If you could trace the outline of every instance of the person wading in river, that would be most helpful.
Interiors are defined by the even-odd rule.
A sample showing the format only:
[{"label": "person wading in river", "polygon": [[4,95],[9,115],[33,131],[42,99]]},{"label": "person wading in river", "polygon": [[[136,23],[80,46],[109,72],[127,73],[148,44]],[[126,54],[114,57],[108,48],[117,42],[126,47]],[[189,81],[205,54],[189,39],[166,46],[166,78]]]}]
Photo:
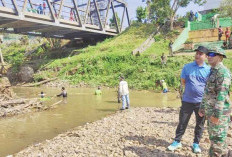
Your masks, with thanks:
[{"label": "person wading in river", "polygon": [[63,102],[66,103],[67,103],[67,92],[63,86],[61,90],[62,92],[56,96],[58,97],[62,96],[63,98]]},{"label": "person wading in river", "polygon": [[66,98],[67,97],[67,93],[64,87],[63,86],[61,90],[62,92],[56,96],[58,97],[63,96],[61,97]]},{"label": "person wading in river", "polygon": [[45,96],[44,92],[42,90],[40,94],[39,94],[41,98],[44,98]]},{"label": "person wading in river", "polygon": [[101,87],[99,85],[98,88],[95,92],[95,95],[102,95]]},{"label": "person wading in river", "polygon": [[195,132],[194,142],[192,146],[194,154],[195,153],[200,153],[201,151],[200,147],[199,146],[200,139],[202,135],[204,127],[205,118],[204,117],[200,117],[198,113],[202,99],[206,82],[208,78],[210,71],[210,67],[204,62],[206,58],[206,53],[208,53],[208,49],[202,46],[200,46],[195,50],[196,52],[195,57],[195,61],[185,65],[183,69],[182,68],[181,79],[181,84],[183,88],[185,85],[185,89],[182,98],[182,104],[179,115],[179,122],[178,126],[176,130],[176,136],[173,143],[168,147],[168,150],[173,151],[177,149],[182,147],[181,140],[182,137],[185,132],[186,129],[190,118],[193,112],[195,112],[196,120],[196,124],[194,134]]},{"label": "person wading in river", "polygon": [[[122,76],[120,76],[119,90],[121,98],[122,98],[122,108],[119,110],[122,110],[129,109],[130,105],[129,95],[128,84],[124,79],[124,77]],[[124,105],[128,104],[127,105],[127,106]]]},{"label": "person wading in river", "polygon": [[163,93],[167,93],[168,91],[167,85],[165,81],[163,80],[161,80],[161,84],[163,89]]}]

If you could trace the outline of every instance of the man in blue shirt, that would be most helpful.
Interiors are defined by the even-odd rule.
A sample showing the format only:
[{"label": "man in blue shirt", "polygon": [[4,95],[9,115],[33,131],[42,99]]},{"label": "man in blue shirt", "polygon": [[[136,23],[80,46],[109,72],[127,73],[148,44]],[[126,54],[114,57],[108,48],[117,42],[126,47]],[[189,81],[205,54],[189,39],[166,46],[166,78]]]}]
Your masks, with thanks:
[{"label": "man in blue shirt", "polygon": [[205,118],[204,117],[200,117],[198,113],[202,99],[207,80],[210,72],[210,67],[204,62],[206,58],[206,54],[208,53],[208,49],[202,46],[200,46],[195,50],[196,52],[195,57],[195,61],[185,65],[183,69],[182,68],[181,79],[181,86],[184,86],[185,88],[182,98],[182,104],[181,109],[179,115],[179,122],[178,126],[176,130],[176,134],[175,141],[167,148],[172,151],[178,148],[182,147],[181,140],[182,137],[185,132],[186,129],[190,118],[193,112],[195,112],[196,120],[196,124],[194,133],[195,134],[194,141],[194,142],[192,146],[194,154],[195,153],[200,153],[201,151],[200,147],[199,146],[200,139],[202,135],[204,127]]}]

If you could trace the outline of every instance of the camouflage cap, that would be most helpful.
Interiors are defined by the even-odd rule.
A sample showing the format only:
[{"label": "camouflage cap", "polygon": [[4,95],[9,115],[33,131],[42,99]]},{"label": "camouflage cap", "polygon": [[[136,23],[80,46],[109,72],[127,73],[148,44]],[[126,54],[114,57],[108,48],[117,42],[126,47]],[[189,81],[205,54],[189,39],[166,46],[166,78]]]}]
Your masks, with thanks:
[{"label": "camouflage cap", "polygon": [[212,52],[216,53],[217,54],[222,55],[225,59],[226,57],[226,55],[225,50],[219,47],[212,47],[209,49],[209,53]]}]

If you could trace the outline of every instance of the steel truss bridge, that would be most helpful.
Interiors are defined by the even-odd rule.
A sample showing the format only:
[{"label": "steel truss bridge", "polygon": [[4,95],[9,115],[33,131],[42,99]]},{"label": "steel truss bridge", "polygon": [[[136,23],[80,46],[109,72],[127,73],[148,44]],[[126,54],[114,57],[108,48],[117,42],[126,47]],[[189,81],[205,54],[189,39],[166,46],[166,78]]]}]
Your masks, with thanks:
[{"label": "steel truss bridge", "polygon": [[53,38],[74,39],[103,38],[119,34],[122,30],[124,23],[128,23],[130,25],[129,17],[128,13],[127,4],[124,0],[0,0],[0,32],[14,33],[19,34],[38,36]]}]

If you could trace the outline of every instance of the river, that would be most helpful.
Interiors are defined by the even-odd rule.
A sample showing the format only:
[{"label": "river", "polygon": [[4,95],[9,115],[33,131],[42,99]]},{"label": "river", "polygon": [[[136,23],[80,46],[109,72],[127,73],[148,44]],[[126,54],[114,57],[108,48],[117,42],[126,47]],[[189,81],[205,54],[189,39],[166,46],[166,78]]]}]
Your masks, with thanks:
[{"label": "river", "polygon": [[[67,89],[68,95],[67,103],[59,103],[56,108],[44,111],[0,119],[0,156],[4,156],[16,153],[29,145],[53,138],[59,134],[75,127],[83,125],[88,122],[92,122],[100,119],[108,115],[116,112],[122,105],[117,103],[117,94],[115,89],[106,88],[102,90],[102,96],[98,96],[94,95],[95,89],[89,88],[71,88]],[[169,93],[165,94],[161,93],[155,93],[151,91],[132,91],[131,89],[130,93],[131,107],[176,107],[180,106],[180,99],[177,98],[178,93]],[[43,91],[47,96],[54,97],[46,104],[53,104],[63,99],[55,97],[55,95],[60,93],[60,89],[56,88],[18,88],[14,88],[15,93],[20,97],[25,98],[33,98],[38,97],[40,92]]]}]

